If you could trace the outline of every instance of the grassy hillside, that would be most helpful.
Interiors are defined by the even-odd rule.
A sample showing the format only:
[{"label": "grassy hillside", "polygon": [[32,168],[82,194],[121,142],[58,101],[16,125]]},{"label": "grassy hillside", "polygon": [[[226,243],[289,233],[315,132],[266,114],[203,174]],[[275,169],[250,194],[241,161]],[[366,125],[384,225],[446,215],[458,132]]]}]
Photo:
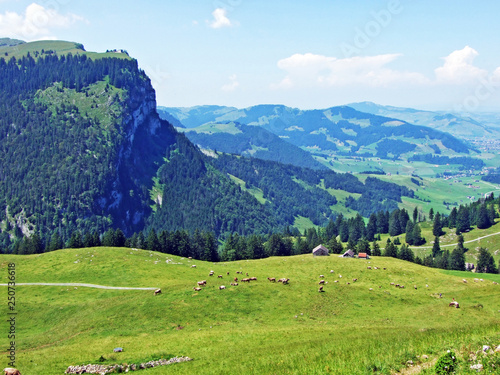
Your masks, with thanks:
[{"label": "grassy hillside", "polygon": [[113,52],[103,53],[89,52],[85,51],[82,45],[78,43],[63,41],[43,40],[33,42],[20,44],[13,46],[4,46],[0,47],[0,56],[7,60],[13,57],[18,58],[25,56],[29,53],[33,57],[43,56],[51,51],[60,55],[72,53],[73,55],[84,54],[93,59],[97,59],[105,57],[115,57],[127,59],[131,59],[128,54],[121,52]]},{"label": "grassy hillside", "polygon": [[[480,349],[482,344],[498,345],[500,341],[498,330],[500,297],[499,274],[474,284],[471,273],[446,273],[393,259],[375,258],[369,260],[345,259],[334,256],[314,258],[310,255],[215,264],[181,258],[153,252],[110,247],[59,251],[35,256],[0,256],[2,281],[6,282],[8,262],[16,263],[17,282],[75,282],[137,287],[162,287],[163,294],[154,297],[151,291],[110,290],[53,286],[16,286],[17,327],[17,364],[23,374],[62,374],[68,365],[96,362],[101,356],[118,363],[139,361],[152,355],[169,354],[190,356],[194,361],[168,367],[143,370],[144,374],[356,374],[376,373],[387,374],[424,354],[432,359],[451,349]],[[233,287],[229,285],[235,276],[241,278],[236,270],[254,276],[259,280]],[[267,277],[290,278],[290,285],[268,282]],[[193,290],[196,282],[208,278],[208,284],[200,293]],[[324,293],[318,293],[319,274],[325,275]],[[461,303],[461,309],[447,307],[453,297]],[[208,276],[210,269],[223,276],[222,280]],[[407,285],[405,289],[394,288],[391,282]],[[114,347],[124,347],[124,353],[113,353]],[[7,322],[2,320],[0,330],[7,332]],[[225,285],[227,290],[219,290],[218,285]]]}]

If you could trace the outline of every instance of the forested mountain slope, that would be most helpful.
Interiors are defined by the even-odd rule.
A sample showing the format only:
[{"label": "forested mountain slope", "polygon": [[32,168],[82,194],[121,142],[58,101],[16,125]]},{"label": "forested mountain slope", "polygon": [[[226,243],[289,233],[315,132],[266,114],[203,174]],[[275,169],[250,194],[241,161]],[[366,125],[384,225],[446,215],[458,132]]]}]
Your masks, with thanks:
[{"label": "forested mountain slope", "polygon": [[209,123],[195,128],[185,129],[181,129],[192,142],[200,147],[223,152],[279,162],[286,164],[315,169],[327,169],[324,165],[314,159],[311,154],[303,150],[297,146],[287,142],[271,132],[259,126],[250,126],[234,122],[229,122],[225,123]]}]

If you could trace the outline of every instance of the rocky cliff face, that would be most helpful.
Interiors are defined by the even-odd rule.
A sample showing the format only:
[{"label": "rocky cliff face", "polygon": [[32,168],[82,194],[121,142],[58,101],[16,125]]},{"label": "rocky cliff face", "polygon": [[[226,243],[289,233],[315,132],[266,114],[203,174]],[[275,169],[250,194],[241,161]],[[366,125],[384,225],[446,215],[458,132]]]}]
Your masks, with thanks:
[{"label": "rocky cliff face", "polygon": [[153,185],[153,180],[168,146],[175,142],[177,131],[167,122],[160,119],[156,109],[156,95],[148,77],[143,74],[140,85],[131,87],[127,95],[127,99],[122,104],[121,128],[123,129],[123,140],[119,147],[118,157],[116,161],[116,167],[117,171],[116,178],[112,183],[112,188],[105,199],[106,203],[106,210],[113,216],[114,222],[128,233],[142,229],[145,217],[151,212],[149,192]]}]

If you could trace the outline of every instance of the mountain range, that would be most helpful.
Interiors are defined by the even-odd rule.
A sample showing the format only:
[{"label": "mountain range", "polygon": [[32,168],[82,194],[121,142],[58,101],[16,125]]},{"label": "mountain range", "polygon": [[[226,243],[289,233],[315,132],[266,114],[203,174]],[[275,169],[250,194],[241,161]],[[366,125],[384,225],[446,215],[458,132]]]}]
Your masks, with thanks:
[{"label": "mountain range", "polygon": [[500,132],[498,128],[492,124],[488,124],[483,115],[478,114],[469,116],[459,115],[447,112],[439,112],[389,106],[385,106],[369,102],[350,103],[348,106],[360,111],[377,115],[397,118],[413,124],[427,126],[440,131],[446,132],[456,137],[469,139],[479,137],[500,138]]},{"label": "mountain range", "polygon": [[[255,136],[247,132],[226,132],[224,143],[218,142],[221,137],[222,127],[215,131],[215,124],[225,124],[236,122],[268,131],[291,144],[309,152],[313,155],[326,158],[338,155],[367,156],[375,156],[383,158],[396,158],[405,153],[424,153],[468,154],[475,150],[465,142],[448,133],[426,126],[413,124],[398,118],[363,112],[349,106],[333,107],[321,110],[302,110],[281,105],[259,105],[239,110],[233,107],[207,106],[200,106],[188,108],[177,108],[159,107],[160,116],[174,117],[185,129],[186,136],[202,147],[212,148],[214,144],[219,144],[219,151],[234,152],[228,148],[224,148],[224,144],[229,145],[228,138],[230,133],[235,143],[241,143],[244,137],[246,145],[255,143]],[[207,130],[208,125],[213,130]]]},{"label": "mountain range", "polygon": [[[261,128],[230,122],[227,127],[234,133],[250,134],[254,139],[261,138],[262,143],[243,144],[240,151],[272,159],[280,156],[272,149],[281,147],[288,154],[293,153],[307,165],[299,167],[287,164],[214,152],[205,154],[158,114],[154,90],[148,77],[138,66],[138,62],[122,50],[114,50],[104,53],[87,52],[82,44],[60,41],[21,43],[4,41],[0,51],[0,177],[0,248],[16,251],[23,239],[36,236],[46,243],[55,236],[66,241],[75,234],[103,233],[110,228],[120,229],[127,234],[164,230],[211,231],[218,236],[236,232],[241,234],[278,232],[301,218],[321,226],[338,213],[334,190],[353,193],[358,200],[350,199],[351,208],[367,215],[374,211],[395,209],[402,196],[413,196],[413,190],[373,178],[363,182],[353,175],[337,173],[324,167],[295,145],[281,142],[289,134],[315,133],[305,137],[308,146],[321,142],[333,145],[322,132],[315,132],[310,120],[319,118],[327,125],[326,116],[357,118],[359,124],[346,123],[345,140],[353,140],[353,128],[360,132],[368,124],[387,130],[410,126],[404,123],[389,127],[391,119],[363,114],[347,107],[338,108],[337,114],[317,112],[304,113],[281,106],[260,106],[240,113],[265,125]],[[208,118],[219,111],[226,112],[225,122],[237,115],[224,106],[199,115]],[[263,130],[278,129],[279,136]],[[288,136],[299,144],[301,136]]]}]

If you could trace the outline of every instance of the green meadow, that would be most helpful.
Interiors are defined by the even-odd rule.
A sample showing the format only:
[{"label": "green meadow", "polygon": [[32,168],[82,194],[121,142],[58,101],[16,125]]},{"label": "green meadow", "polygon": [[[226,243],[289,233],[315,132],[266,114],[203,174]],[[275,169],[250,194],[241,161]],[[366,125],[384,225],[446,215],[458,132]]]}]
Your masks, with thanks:
[{"label": "green meadow", "polygon": [[[443,272],[390,258],[376,257],[366,260],[306,255],[214,264],[149,251],[120,248],[67,249],[33,256],[0,255],[2,281],[6,283],[8,262],[16,264],[16,282],[85,283],[126,287],[159,287],[163,294],[154,296],[152,291],[114,290],[59,286],[16,286],[16,364],[23,374],[63,374],[69,365],[96,363],[102,355],[108,363],[136,363],[153,356],[189,356],[194,361],[140,371],[146,374],[392,374],[404,368],[409,360],[418,365],[425,354],[429,363],[450,349],[462,352],[481,349],[482,345],[500,346],[500,284],[500,275],[490,275],[482,281],[473,282],[476,274],[461,272]],[[7,319],[1,319],[3,366],[7,365]],[[257,281],[230,286],[234,278],[247,276],[257,276]],[[290,278],[289,285],[267,281],[267,277]],[[207,280],[207,285],[197,292],[192,289],[202,280]],[[5,300],[3,312],[7,317],[7,287],[2,287]],[[454,297],[462,307],[458,309],[447,306]],[[320,275],[324,275],[324,292],[318,293]],[[123,347],[123,353],[112,353],[115,347]],[[404,289],[394,287],[391,283],[406,285]]]}]

